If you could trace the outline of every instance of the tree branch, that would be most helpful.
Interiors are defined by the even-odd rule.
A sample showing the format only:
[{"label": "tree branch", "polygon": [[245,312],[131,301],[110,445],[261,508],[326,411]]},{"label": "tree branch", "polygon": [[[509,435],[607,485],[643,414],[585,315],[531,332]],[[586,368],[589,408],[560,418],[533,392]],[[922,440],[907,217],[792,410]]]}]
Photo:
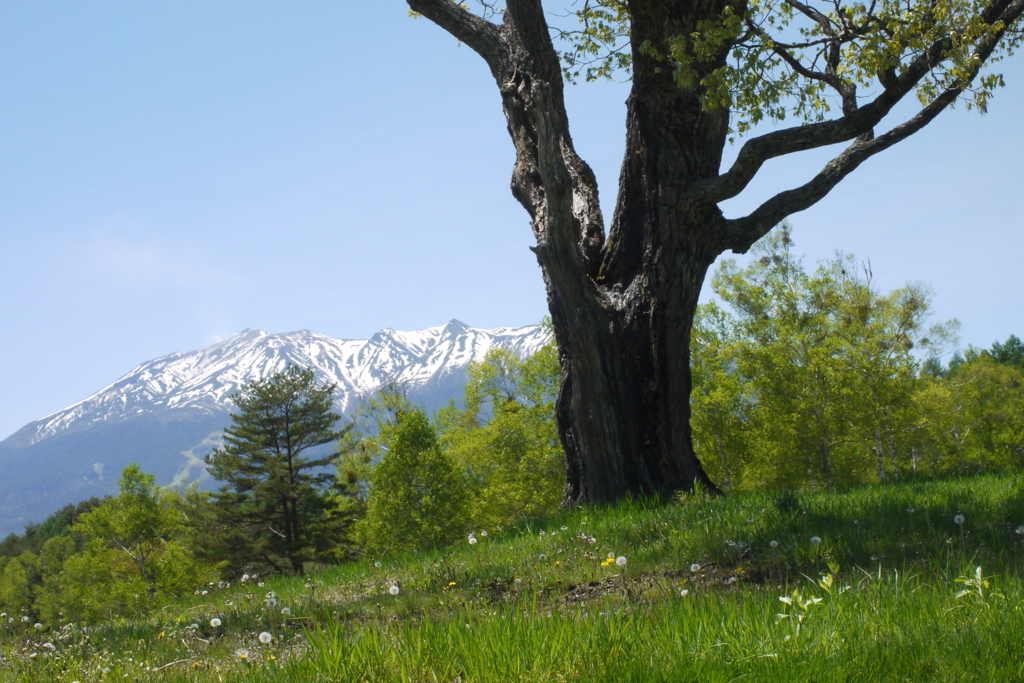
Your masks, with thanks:
[{"label": "tree branch", "polygon": [[410,9],[424,16],[445,30],[458,40],[464,43],[483,57],[493,72],[502,54],[500,28],[494,24],[466,10],[451,0],[407,0]]},{"label": "tree branch", "polygon": [[[874,127],[941,61],[952,44],[952,37],[947,36],[936,40],[911,61],[900,76],[894,70],[878,75],[884,89],[873,101],[837,119],[775,131],[750,139],[744,144],[730,169],[717,177],[694,185],[690,190],[695,200],[717,203],[734,197],[744,190],[765,162],[776,157],[847,141],[862,136],[869,137]],[[1008,27],[1021,16],[1022,0],[996,0],[982,14],[983,21],[990,26],[999,21]],[[1005,32],[1005,28],[987,34],[981,38],[974,52],[976,63],[968,79],[960,85],[952,87],[958,97],[974,78]],[[935,101],[947,97],[945,92]]]},{"label": "tree branch", "polygon": [[[972,53],[975,58],[972,70],[962,82],[948,88],[909,120],[874,138],[860,138],[827,164],[811,181],[797,188],[779,193],[765,202],[746,217],[726,221],[727,246],[736,253],[745,253],[753,244],[787,216],[810,207],[821,199],[845,177],[867,159],[901,141],[920,130],[960,96],[973,80],[998,43],[1005,29],[984,36]],[[999,19],[1008,25],[1020,17],[1024,7],[1024,0],[1014,0]]]}]

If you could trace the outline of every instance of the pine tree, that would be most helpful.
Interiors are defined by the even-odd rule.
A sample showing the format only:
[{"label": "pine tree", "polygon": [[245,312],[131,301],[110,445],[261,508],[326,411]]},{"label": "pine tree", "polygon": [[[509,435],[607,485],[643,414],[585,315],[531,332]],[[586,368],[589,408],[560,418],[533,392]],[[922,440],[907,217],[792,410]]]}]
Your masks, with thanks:
[{"label": "pine tree", "polygon": [[234,570],[259,564],[280,572],[302,573],[309,561],[336,561],[345,555],[341,547],[350,521],[344,499],[336,494],[334,468],[340,455],[334,450],[314,456],[312,451],[340,439],[347,431],[333,429],[340,416],[332,411],[334,385],[317,386],[313,371],[292,366],[267,378],[250,382],[233,398],[239,411],[232,415],[232,426],[225,430],[225,445],[206,457],[209,473],[224,484],[211,498],[208,511],[216,528],[208,554],[228,559]]}]

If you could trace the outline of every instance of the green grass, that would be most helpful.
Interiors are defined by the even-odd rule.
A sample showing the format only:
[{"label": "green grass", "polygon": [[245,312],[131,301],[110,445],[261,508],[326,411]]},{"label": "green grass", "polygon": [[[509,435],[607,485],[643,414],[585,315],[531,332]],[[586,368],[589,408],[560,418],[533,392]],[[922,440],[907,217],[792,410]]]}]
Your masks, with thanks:
[{"label": "green grass", "polygon": [[[88,629],[72,626],[38,632],[19,622],[0,629],[0,680],[137,681],[689,681],[1024,681],[1024,535],[1024,475],[1010,475],[884,485],[832,494],[736,495],[722,500],[688,496],[670,504],[625,503],[612,509],[579,510],[451,548],[444,552],[327,568],[305,579],[280,577],[222,588],[215,585],[144,618],[117,620]],[[608,555],[627,557],[625,568],[606,562]],[[263,630],[274,635],[270,645],[257,640]],[[279,603],[271,608],[264,603],[270,590]]]}]

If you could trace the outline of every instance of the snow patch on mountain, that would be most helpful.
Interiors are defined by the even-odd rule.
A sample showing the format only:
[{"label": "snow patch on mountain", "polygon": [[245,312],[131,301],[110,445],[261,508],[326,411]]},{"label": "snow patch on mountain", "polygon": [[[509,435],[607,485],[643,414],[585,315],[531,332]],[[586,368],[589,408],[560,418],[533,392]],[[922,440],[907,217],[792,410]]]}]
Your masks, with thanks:
[{"label": "snow patch on mountain", "polygon": [[362,397],[379,389],[386,380],[394,379],[412,389],[465,370],[469,362],[481,360],[489,349],[499,346],[525,358],[549,341],[550,335],[538,326],[481,330],[452,319],[446,325],[408,332],[383,329],[367,340],[340,340],[306,330],[272,335],[260,330],[246,330],[216,344],[186,353],[176,353],[141,364],[116,381],[78,403],[28,425],[15,435],[21,444],[30,445],[53,436],[98,423],[124,420],[167,411],[194,411],[198,414],[218,414],[234,407],[229,397],[251,380],[268,376],[292,364],[313,368],[319,381],[336,383],[335,408],[346,412]]}]

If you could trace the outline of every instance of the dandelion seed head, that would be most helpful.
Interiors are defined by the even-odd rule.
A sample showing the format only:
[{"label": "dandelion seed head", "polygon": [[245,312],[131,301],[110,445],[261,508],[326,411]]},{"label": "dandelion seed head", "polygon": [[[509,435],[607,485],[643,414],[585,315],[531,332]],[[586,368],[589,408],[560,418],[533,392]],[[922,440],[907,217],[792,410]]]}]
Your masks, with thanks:
[{"label": "dandelion seed head", "polygon": [[689,590],[687,589],[680,589],[679,593],[681,597],[685,597],[689,594]]},{"label": "dandelion seed head", "polygon": [[539,553],[538,559],[542,561],[547,560],[547,555],[543,553],[541,553],[540,555]]},{"label": "dandelion seed head", "polygon": [[911,507],[907,509],[907,511],[908,513],[913,514],[915,511],[916,510],[912,507]]},{"label": "dandelion seed head", "polygon": [[259,634],[258,638],[261,643],[265,644],[269,644],[273,640],[273,636],[268,632],[264,631]]},{"label": "dandelion seed head", "polygon": [[596,538],[594,537],[590,537],[587,541],[591,544],[595,544],[596,542]]},{"label": "dandelion seed head", "polygon": [[964,516],[961,514],[957,514],[954,518],[954,522],[958,525],[963,525],[965,520]]},{"label": "dandelion seed head", "polygon": [[1015,532],[1018,535],[1024,536],[1024,525],[1020,525],[1022,526],[1018,526]]},{"label": "dandelion seed head", "polygon": [[821,543],[821,538],[816,536],[812,536],[810,540],[810,544],[817,545]]},{"label": "dandelion seed head", "polygon": [[478,542],[476,537],[471,535],[468,538],[468,542],[470,545],[474,545]]},{"label": "dandelion seed head", "polygon": [[35,630],[39,631],[43,631],[44,627],[42,623],[37,622],[34,625]]},{"label": "dandelion seed head", "polygon": [[291,609],[288,607],[283,607],[281,610],[281,614],[287,616],[291,615]]},{"label": "dandelion seed head", "polygon": [[695,563],[690,566],[690,571],[694,573],[700,571],[701,567],[700,563]]},{"label": "dandelion seed head", "polygon": [[211,627],[216,628],[220,627],[222,623],[221,619],[215,617],[211,619],[209,623]]},{"label": "dandelion seed head", "polygon": [[619,567],[623,567],[627,564],[627,560],[626,556],[620,556],[615,559],[615,564]]},{"label": "dandelion seed head", "polygon": [[487,537],[488,535],[488,531],[486,530],[482,530],[480,533],[481,537]]},{"label": "dandelion seed head", "polygon": [[374,566],[377,568],[379,568],[381,567],[381,563],[379,560],[374,562]]},{"label": "dandelion seed head", "polygon": [[776,540],[772,540],[770,543],[771,548],[777,548],[779,545],[778,541]]},{"label": "dandelion seed head", "polygon": [[235,651],[236,656],[240,659],[245,660],[249,657],[250,653],[248,649],[240,648]]},{"label": "dandelion seed head", "polygon": [[389,593],[393,596],[397,596],[400,592],[400,588],[396,585],[392,585],[389,589]]}]

